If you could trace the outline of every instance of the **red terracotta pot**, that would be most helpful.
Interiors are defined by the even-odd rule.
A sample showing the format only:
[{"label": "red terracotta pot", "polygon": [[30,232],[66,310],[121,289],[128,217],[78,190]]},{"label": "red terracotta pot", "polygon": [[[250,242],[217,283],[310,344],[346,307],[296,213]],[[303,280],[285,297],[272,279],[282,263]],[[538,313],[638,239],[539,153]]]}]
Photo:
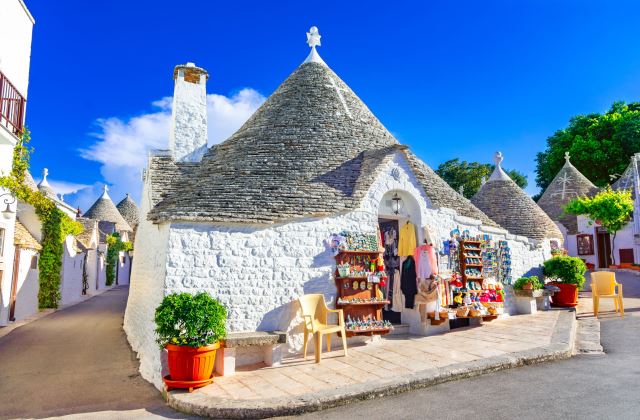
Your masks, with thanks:
[{"label": "red terracotta pot", "polygon": [[573,284],[568,284],[557,282],[551,282],[550,284],[558,287],[560,291],[555,293],[552,297],[552,306],[559,307],[573,307],[577,306],[578,302],[578,287]]},{"label": "red terracotta pot", "polygon": [[214,367],[216,352],[220,347],[220,343],[215,343],[210,345],[198,348],[168,344],[164,347],[168,350],[168,362],[169,374],[172,380],[177,381],[202,381],[211,379]]}]

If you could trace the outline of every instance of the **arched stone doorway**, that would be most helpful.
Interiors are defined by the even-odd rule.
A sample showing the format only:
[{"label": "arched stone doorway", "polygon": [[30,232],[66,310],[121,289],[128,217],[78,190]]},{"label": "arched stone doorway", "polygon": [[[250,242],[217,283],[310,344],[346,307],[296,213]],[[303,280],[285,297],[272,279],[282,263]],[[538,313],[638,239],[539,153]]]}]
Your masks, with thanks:
[{"label": "arched stone doorway", "polygon": [[[414,310],[405,308],[399,295],[399,283],[401,266],[405,258],[397,256],[397,247],[400,231],[409,222],[413,227],[416,238],[416,245],[423,241],[422,224],[422,216],[421,207],[416,197],[404,190],[394,189],[385,193],[380,201],[378,211],[378,222],[385,249],[384,257],[388,280],[385,295],[392,302],[383,311],[383,318],[395,324],[408,324],[414,318],[413,314]],[[396,204],[398,197],[401,205]]]}]

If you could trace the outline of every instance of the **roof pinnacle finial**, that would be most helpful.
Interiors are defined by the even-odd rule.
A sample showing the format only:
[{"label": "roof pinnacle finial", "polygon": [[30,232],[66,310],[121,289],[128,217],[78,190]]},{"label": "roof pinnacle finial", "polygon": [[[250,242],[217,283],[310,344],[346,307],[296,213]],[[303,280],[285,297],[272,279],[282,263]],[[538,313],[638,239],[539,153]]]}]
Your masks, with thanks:
[{"label": "roof pinnacle finial", "polygon": [[109,187],[105,184],[103,187],[103,191],[102,198],[110,199],[110,197],[108,193]]},{"label": "roof pinnacle finial", "polygon": [[316,46],[321,46],[321,35],[320,35],[317,27],[316,26],[312,26],[307,34],[307,43],[310,47],[315,49]]},{"label": "roof pinnacle finial", "polygon": [[503,156],[501,152],[499,151],[497,151],[494,155],[494,160],[496,167],[501,167],[501,164],[503,160]]},{"label": "roof pinnacle finial", "polygon": [[570,158],[570,156],[569,151],[565,151],[564,156],[566,162],[569,162]]},{"label": "roof pinnacle finial", "polygon": [[316,26],[312,26],[306,34],[307,36],[307,43],[312,50],[303,63],[303,64],[313,62],[321,64],[326,65],[316,50],[316,46],[321,46],[321,42],[320,40],[321,36]]},{"label": "roof pinnacle finial", "polygon": [[495,168],[488,181],[503,180],[509,180],[511,179],[503,169],[502,170],[501,164],[504,158],[501,152],[497,151],[494,155]]}]

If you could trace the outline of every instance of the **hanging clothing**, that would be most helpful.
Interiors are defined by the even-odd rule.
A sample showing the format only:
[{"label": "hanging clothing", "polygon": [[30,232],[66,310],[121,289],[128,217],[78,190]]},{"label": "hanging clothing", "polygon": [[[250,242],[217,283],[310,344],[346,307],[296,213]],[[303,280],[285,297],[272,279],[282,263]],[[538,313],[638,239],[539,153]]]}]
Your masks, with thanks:
[{"label": "hanging clothing", "polygon": [[401,280],[400,271],[396,269],[394,272],[393,280],[392,299],[392,305],[391,310],[395,312],[401,312],[404,306],[403,296],[401,288]]},{"label": "hanging clothing", "polygon": [[412,223],[408,222],[400,229],[399,235],[398,254],[396,255],[403,256],[412,256],[414,251],[416,247],[416,240],[415,227]]},{"label": "hanging clothing", "polygon": [[401,282],[401,289],[404,296],[405,304],[405,308],[412,309],[414,308],[415,298],[417,291],[417,282],[415,262],[412,256],[408,256],[402,265]]},{"label": "hanging clothing", "polygon": [[438,268],[437,259],[434,247],[430,245],[422,245],[414,249],[414,254],[415,264],[416,262],[417,277],[421,279],[428,279],[432,275],[438,275]]}]

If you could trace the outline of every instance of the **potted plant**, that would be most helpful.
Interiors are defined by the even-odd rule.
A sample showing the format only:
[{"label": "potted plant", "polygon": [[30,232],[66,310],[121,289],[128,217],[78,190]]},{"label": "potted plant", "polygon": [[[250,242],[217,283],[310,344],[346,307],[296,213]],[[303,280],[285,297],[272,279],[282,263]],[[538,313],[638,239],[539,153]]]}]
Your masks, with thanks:
[{"label": "potted plant", "polygon": [[216,353],[220,346],[219,341],[226,336],[226,310],[224,306],[205,292],[194,295],[187,293],[175,293],[167,295],[155,311],[155,317],[157,340],[158,344],[168,352],[168,359],[169,377],[164,379],[172,382],[170,388],[192,388],[205,385],[211,382]]},{"label": "potted plant", "polygon": [[537,276],[532,276],[530,277],[521,277],[515,282],[513,286],[515,290],[534,290],[543,289],[544,285]]},{"label": "potted plant", "polygon": [[575,307],[578,302],[578,291],[583,287],[586,280],[584,276],[586,269],[586,265],[579,257],[559,256],[550,259],[544,262],[544,275],[556,281],[549,283],[558,287],[561,291],[555,293],[552,299],[553,306],[568,307]]}]

